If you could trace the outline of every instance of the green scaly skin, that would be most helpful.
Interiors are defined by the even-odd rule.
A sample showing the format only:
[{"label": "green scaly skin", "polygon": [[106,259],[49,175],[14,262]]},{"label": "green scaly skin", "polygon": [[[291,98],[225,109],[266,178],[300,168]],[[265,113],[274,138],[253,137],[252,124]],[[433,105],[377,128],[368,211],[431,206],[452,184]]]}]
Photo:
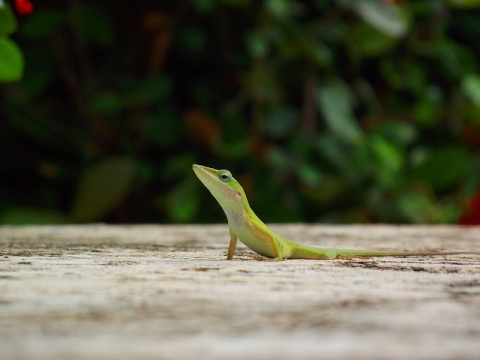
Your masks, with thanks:
[{"label": "green scaly skin", "polygon": [[230,234],[230,243],[227,258],[232,260],[238,239],[253,251],[265,257],[277,259],[319,259],[323,260],[332,259],[350,259],[356,257],[402,256],[420,256],[466,254],[480,254],[480,252],[405,252],[327,248],[320,248],[301,245],[278,235],[267,227],[256,215],[250,207],[244,191],[240,184],[234,179],[228,170],[218,170],[194,164],[193,169],[196,175],[216,199],[227,216]]}]

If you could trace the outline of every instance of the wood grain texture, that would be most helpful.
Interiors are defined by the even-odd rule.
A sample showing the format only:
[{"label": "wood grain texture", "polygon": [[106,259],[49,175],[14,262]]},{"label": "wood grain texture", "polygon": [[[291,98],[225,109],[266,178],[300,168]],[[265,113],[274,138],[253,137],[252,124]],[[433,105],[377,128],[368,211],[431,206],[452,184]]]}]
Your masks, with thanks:
[{"label": "wood grain texture", "polygon": [[[225,261],[229,238],[227,225],[188,226],[123,226],[86,225],[82,226],[0,227],[0,353],[2,359],[317,359],[480,359],[480,256],[462,255],[444,257],[380,258],[322,261],[303,260],[267,261],[239,244],[233,261]],[[342,226],[278,225],[271,228],[284,236],[307,245],[395,250],[480,250],[480,227],[465,228],[445,226]]]}]

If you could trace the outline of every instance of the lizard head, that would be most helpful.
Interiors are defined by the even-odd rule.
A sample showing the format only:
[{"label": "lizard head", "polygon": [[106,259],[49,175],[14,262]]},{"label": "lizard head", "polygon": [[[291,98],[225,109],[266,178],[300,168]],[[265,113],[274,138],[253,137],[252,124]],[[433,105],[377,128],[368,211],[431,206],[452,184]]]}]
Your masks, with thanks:
[{"label": "lizard head", "polygon": [[227,170],[219,170],[195,164],[192,166],[195,173],[200,180],[209,190],[223,208],[226,213],[228,208],[229,209],[236,206],[239,204],[248,205],[244,191],[240,184],[233,177],[231,173]]}]

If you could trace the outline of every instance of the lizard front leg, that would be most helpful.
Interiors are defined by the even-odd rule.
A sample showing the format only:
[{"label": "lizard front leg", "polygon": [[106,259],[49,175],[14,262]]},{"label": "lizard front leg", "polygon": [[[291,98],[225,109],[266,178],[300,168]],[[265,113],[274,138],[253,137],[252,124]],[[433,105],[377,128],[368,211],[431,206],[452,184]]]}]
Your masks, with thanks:
[{"label": "lizard front leg", "polygon": [[227,255],[227,260],[231,260],[233,257],[236,249],[237,241],[238,238],[237,237],[233,232],[230,226],[229,225],[230,241],[229,247]]}]

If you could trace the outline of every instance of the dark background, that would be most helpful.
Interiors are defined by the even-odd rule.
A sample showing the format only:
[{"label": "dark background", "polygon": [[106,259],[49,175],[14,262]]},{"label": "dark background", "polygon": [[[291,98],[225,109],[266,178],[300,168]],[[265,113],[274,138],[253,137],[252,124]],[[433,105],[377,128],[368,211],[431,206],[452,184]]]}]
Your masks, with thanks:
[{"label": "dark background", "polygon": [[480,169],[480,5],[478,1],[391,1],[371,0],[303,1],[273,0],[82,1],[33,1],[34,11],[30,16],[18,16],[19,29],[11,36],[24,53],[25,67],[22,81],[0,85],[0,224],[84,222],[139,223],[224,222],[222,210],[190,169],[193,163],[230,170],[245,188],[253,209],[265,222],[302,222],[480,223],[479,195]]}]

